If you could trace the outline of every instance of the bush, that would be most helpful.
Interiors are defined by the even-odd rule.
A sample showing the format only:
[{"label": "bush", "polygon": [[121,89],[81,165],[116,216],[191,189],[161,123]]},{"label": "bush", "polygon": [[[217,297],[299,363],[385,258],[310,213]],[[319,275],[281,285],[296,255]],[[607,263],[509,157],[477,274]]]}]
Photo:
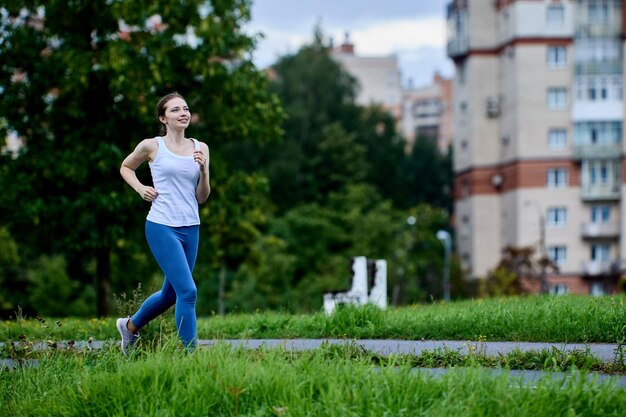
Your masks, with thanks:
[{"label": "bush", "polygon": [[52,317],[71,316],[86,316],[94,313],[95,297],[95,292],[92,286],[88,286],[81,291],[80,283],[72,279],[67,275],[66,262],[63,256],[58,255],[54,256],[41,256],[27,272],[27,276],[30,286],[28,297],[29,303],[39,315]]}]

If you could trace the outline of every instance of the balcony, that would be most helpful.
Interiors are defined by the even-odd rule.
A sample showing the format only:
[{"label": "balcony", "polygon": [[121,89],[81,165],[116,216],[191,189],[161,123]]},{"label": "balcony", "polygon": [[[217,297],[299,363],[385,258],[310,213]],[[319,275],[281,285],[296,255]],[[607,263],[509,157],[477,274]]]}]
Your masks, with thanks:
[{"label": "balcony", "polygon": [[608,223],[604,224],[594,223],[584,223],[582,226],[581,234],[583,238],[591,239],[596,238],[615,238],[619,236],[619,225],[616,223]]},{"label": "balcony", "polygon": [[619,261],[615,260],[611,261],[603,261],[591,260],[589,261],[583,261],[581,264],[581,272],[583,276],[595,276],[606,275],[614,273],[619,272]]},{"label": "balcony", "polygon": [[575,76],[592,75],[617,75],[622,74],[623,70],[623,65],[621,61],[587,61],[583,62],[575,62]]},{"label": "balcony", "polygon": [[575,33],[578,38],[608,38],[617,37],[621,34],[622,27],[619,19],[615,19],[615,21],[610,23],[603,22],[593,23],[586,21],[577,22],[576,26]]},{"label": "balcony", "polygon": [[452,39],[447,42],[447,55],[451,58],[462,56],[467,54],[469,50],[469,41],[467,37],[457,37]]},{"label": "balcony", "polygon": [[466,55],[469,51],[469,33],[468,28],[469,23],[467,5],[465,1],[453,1],[448,5],[447,22],[447,31],[448,35],[447,48],[447,55],[452,59]]},{"label": "balcony", "polygon": [[622,143],[608,143],[606,144],[574,144],[573,149],[573,158],[577,160],[588,159],[620,159],[622,152]]},{"label": "balcony", "polygon": [[582,200],[586,201],[603,200],[619,200],[621,195],[620,188],[620,184],[616,182],[607,182],[609,183],[597,184],[581,184],[581,196]]}]

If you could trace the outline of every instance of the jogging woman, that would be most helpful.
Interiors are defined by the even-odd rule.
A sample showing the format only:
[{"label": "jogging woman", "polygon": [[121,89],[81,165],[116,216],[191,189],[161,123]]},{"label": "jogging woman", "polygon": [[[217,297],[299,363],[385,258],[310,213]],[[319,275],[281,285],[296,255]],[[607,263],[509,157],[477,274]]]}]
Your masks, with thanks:
[{"label": "jogging woman", "polygon": [[[120,170],[123,179],[145,200],[152,203],[145,224],[146,239],[153,255],[165,276],[162,289],[148,297],[136,313],[130,318],[117,319],[117,327],[121,335],[121,348],[126,355],[138,339],[138,330],[175,304],[176,327],[183,345],[191,352],[195,347],[197,334],[196,323],[196,301],[197,291],[192,275],[197,255],[200,222],[198,204],[206,201],[210,193],[209,174],[209,149],[205,143],[185,137],[185,129],[190,125],[191,115],[187,104],[182,96],[173,92],[159,99],[156,111],[158,120],[162,126],[160,137],[144,139],[123,161]],[[153,180],[154,187],[144,185],[138,179],[134,170],[148,160]]]}]

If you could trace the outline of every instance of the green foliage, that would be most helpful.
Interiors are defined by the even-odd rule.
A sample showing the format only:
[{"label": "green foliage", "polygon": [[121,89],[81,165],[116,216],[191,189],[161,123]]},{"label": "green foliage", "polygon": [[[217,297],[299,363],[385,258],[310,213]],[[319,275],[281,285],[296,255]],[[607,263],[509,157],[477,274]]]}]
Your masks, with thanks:
[{"label": "green foliage", "polygon": [[328,319],[327,324],[326,333],[335,337],[344,337],[349,334],[356,338],[360,338],[362,334],[366,334],[375,329],[379,329],[384,326],[384,314],[382,310],[376,306],[372,305],[359,306],[340,305]]},{"label": "green foliage", "polygon": [[[66,262],[64,274],[51,266],[35,265],[36,276],[50,266],[54,279],[68,282],[69,289],[96,288],[99,316],[111,313],[111,292],[130,293],[139,283],[162,278],[144,243],[142,224],[148,207],[118,176],[120,160],[143,138],[158,132],[152,109],[158,97],[175,89],[186,97],[195,117],[188,134],[209,143],[212,155],[210,200],[202,209],[201,245],[194,275],[199,283],[198,311],[205,313],[215,311],[219,294],[225,294],[219,302],[232,312],[260,309],[318,311],[324,291],[348,286],[350,257],[360,255],[389,260],[389,286],[395,305],[439,298],[443,251],[434,233],[447,225],[445,208],[449,208],[449,160],[427,145],[417,144],[410,156],[404,153],[404,141],[397,133],[395,119],[380,107],[359,108],[354,101],[359,86],[333,59],[318,30],[314,41],[292,54],[280,58],[270,72],[272,82],[249,60],[256,40],[241,29],[250,18],[249,0],[187,1],[176,5],[166,1],[96,0],[89,2],[35,1],[17,0],[5,7],[8,18],[0,20],[0,135],[15,132],[25,144],[16,155],[0,155],[0,222],[12,236],[22,260],[61,254]],[[26,291],[19,278],[28,266],[18,264],[5,274],[0,299],[6,313]],[[137,170],[142,181],[151,182],[146,165]],[[412,229],[404,224],[408,214],[420,219]],[[197,42],[180,41],[188,31],[194,31]]]},{"label": "green foliage", "polygon": [[518,283],[518,277],[514,272],[507,268],[502,267],[498,267],[489,273],[487,279],[481,279],[479,292],[483,296],[492,296],[499,297],[504,296],[517,295],[520,293]]},{"label": "green foliage", "polygon": [[392,358],[373,365],[371,357],[354,346],[339,348],[331,346],[297,354],[283,349],[235,349],[222,343],[187,356],[173,344],[164,343],[148,355],[139,355],[129,360],[114,349],[95,352],[66,353],[57,351],[40,360],[36,368],[25,366],[3,374],[0,380],[0,412],[4,415],[122,415],[130,417],[152,415],[178,415],[183,409],[188,415],[261,416],[328,416],[331,409],[337,415],[357,415],[365,417],[392,415],[537,417],[560,415],[620,416],[626,406],[624,392],[612,382],[589,381],[586,373],[571,372],[566,378],[546,377],[528,384],[506,371],[498,375],[473,363],[468,367],[453,367],[441,375],[412,368],[411,363],[400,358]]},{"label": "green foliage", "polygon": [[[83,2],[15,0],[4,9],[8,16],[0,21],[0,137],[14,131],[24,143],[17,156],[3,155],[0,172],[0,223],[5,224],[27,251],[25,255],[65,253],[72,279],[84,282],[94,279],[84,266],[92,260],[96,261],[99,314],[109,314],[111,254],[117,252],[118,259],[135,254],[121,251],[118,244],[124,238],[142,239],[141,225],[147,206],[119,179],[118,170],[121,159],[143,138],[157,132],[153,114],[154,104],[161,95],[176,90],[184,95],[199,120],[188,133],[210,143],[232,141],[243,137],[260,142],[272,140],[281,134],[280,125],[283,115],[276,97],[269,94],[265,75],[254,68],[249,56],[255,41],[240,29],[250,17],[248,0],[188,1],[176,5],[164,0],[148,2],[98,0]],[[182,42],[188,30],[194,30],[197,43]],[[15,233],[24,229],[34,233]]]},{"label": "green foliage", "polygon": [[[482,337],[490,341],[533,341],[563,343],[623,343],[626,326],[626,296],[604,297],[566,296],[560,297],[538,296],[493,298],[459,302],[441,303],[389,309],[382,312],[382,325],[350,330],[345,326],[341,334],[345,338],[358,337],[370,339],[439,340],[478,340]],[[220,319],[214,318],[199,321],[199,335],[203,338],[321,338],[339,336],[327,332],[331,318],[321,312],[311,315],[291,315],[278,313],[230,315]]]},{"label": "green foliage", "polygon": [[295,303],[291,279],[294,275],[297,261],[297,255],[287,252],[287,246],[285,241],[274,236],[262,236],[254,245],[252,251],[257,254],[256,262],[247,261],[242,264],[233,280],[233,283],[228,295],[229,304],[239,311],[272,310],[297,310]]},{"label": "green foliage", "polygon": [[452,153],[450,152],[446,155],[442,155],[435,141],[431,139],[418,137],[413,144],[409,157],[404,161],[404,176],[406,183],[405,204],[410,206],[426,202],[436,207],[444,208],[452,212],[452,181],[453,177],[452,166]]},{"label": "green foliage", "polygon": [[526,247],[517,247],[507,246],[502,251],[502,257],[498,265],[490,272],[486,278],[481,280],[479,291],[482,296],[497,296],[516,295],[528,293],[527,283],[532,280],[538,280],[542,271],[556,271],[557,267],[548,257],[536,257],[534,248],[530,246]]},{"label": "green foliage", "polygon": [[21,261],[18,251],[18,246],[6,228],[0,226],[0,288],[5,289],[0,292],[0,311],[9,311],[14,310],[17,306],[17,297],[16,292],[23,290],[24,280],[20,273],[20,265]]},{"label": "green foliage", "polygon": [[[616,354],[623,361],[624,332],[626,328],[626,295],[607,297],[566,296],[560,297],[538,296],[495,298],[458,302],[440,303],[388,309],[380,312],[374,307],[361,310],[348,306],[337,319],[320,311],[314,314],[292,314],[273,312],[246,314],[229,314],[222,317],[200,317],[198,321],[198,335],[200,339],[229,338],[278,339],[343,337],[348,338],[420,340],[471,340],[548,342],[557,343],[614,343],[623,346]],[[101,340],[116,339],[118,335],[114,318],[82,320],[68,318],[63,320],[63,326],[54,331],[58,338],[69,340],[86,340],[89,336]],[[0,324],[0,341],[16,340],[21,333],[29,339],[45,340],[47,332],[36,319],[27,318],[19,322],[10,319]]]},{"label": "green foliage", "polygon": [[62,256],[43,256],[33,263],[26,273],[30,284],[28,294],[28,300],[30,305],[34,306],[39,315],[45,316],[58,317],[69,315],[86,316],[94,314],[95,291],[92,286],[80,286],[78,282],[71,280],[66,271],[66,261]]}]

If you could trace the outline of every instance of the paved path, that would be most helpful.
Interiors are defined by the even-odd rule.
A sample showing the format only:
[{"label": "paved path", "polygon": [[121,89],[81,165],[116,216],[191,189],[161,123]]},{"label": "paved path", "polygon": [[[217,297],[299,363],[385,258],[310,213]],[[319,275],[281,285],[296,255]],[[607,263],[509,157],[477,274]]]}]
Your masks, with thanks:
[{"label": "paved path", "polygon": [[[197,343],[201,346],[212,345],[218,343],[225,343],[236,347],[240,346],[255,349],[261,347],[280,347],[291,350],[309,350],[319,348],[323,343],[334,344],[354,344],[362,346],[366,350],[384,355],[396,353],[420,355],[425,350],[445,349],[458,350],[465,355],[471,351],[478,352],[489,356],[505,355],[516,350],[524,352],[557,349],[562,352],[568,352],[579,350],[586,352],[605,362],[615,362],[619,344],[580,344],[520,342],[505,342],[441,341],[428,340],[422,341],[357,339],[352,340],[340,339],[226,339],[224,340],[201,340]],[[541,380],[547,378],[560,381],[575,378],[582,375],[578,372],[560,372],[521,370],[482,369],[494,375],[499,375],[505,373],[514,378],[520,378],[524,384],[532,386]],[[620,387],[626,389],[626,376],[595,373],[590,373],[585,375],[586,380],[600,382],[611,381]],[[450,370],[447,368],[416,368],[415,372],[424,372],[436,376],[442,375]]]},{"label": "paved path", "polygon": [[[618,359],[619,345],[615,344],[546,343],[526,342],[490,342],[460,341],[436,341],[432,340],[416,341],[394,340],[352,339],[220,339],[216,340],[199,340],[198,346],[209,346],[219,343],[225,343],[235,347],[244,347],[254,349],[262,347],[273,348],[280,347],[290,350],[311,350],[321,347],[323,343],[332,344],[353,344],[361,346],[368,351],[385,355],[395,353],[420,355],[424,350],[432,351],[438,349],[458,350],[461,354],[467,354],[471,351],[490,356],[504,355],[517,350],[524,352],[556,349],[561,352],[581,351],[586,352],[605,362],[612,362]],[[485,369],[484,371],[497,375],[507,372],[511,377],[520,377],[525,384],[532,384],[542,379],[547,378],[562,380],[576,377],[579,373],[573,372],[554,372],[542,371]],[[626,376],[614,376],[603,374],[591,373],[586,375],[586,379],[601,382],[609,380],[614,381],[616,385],[626,389]],[[448,368],[416,368],[416,372],[425,372],[436,376],[448,372]],[[7,359],[0,359],[0,367],[14,368],[14,362]],[[106,342],[94,341],[90,347],[94,349],[99,349],[103,347]],[[82,349],[86,347],[87,342],[76,342],[73,348]],[[30,361],[27,366],[37,366],[37,361]],[[39,349],[46,349],[45,343],[35,347]],[[106,343],[117,343],[112,340]]]},{"label": "paved path", "polygon": [[[556,349],[562,352],[580,351],[588,352],[604,362],[614,362],[619,345],[615,344],[548,343],[524,342],[486,342],[464,341],[438,341],[432,340],[416,341],[394,340],[356,339],[226,339],[222,341],[234,346],[243,346],[251,348],[257,348],[262,346],[271,347],[283,347],[287,349],[302,350],[308,350],[320,347],[322,343],[337,344],[347,344],[354,343],[369,351],[385,355],[395,353],[420,355],[423,351],[428,350],[442,349],[457,350],[461,353],[467,354],[471,351],[481,353],[490,356],[505,355],[516,350],[524,352]],[[210,345],[222,340],[200,340],[198,345]],[[626,356],[626,346],[623,352]]]},{"label": "paved path", "polygon": [[[358,344],[368,351],[385,355],[394,353],[419,355],[424,351],[432,351],[436,349],[456,350],[463,354],[478,353],[490,356],[505,355],[518,350],[523,352],[532,351],[551,350],[555,349],[561,352],[568,352],[577,351],[586,352],[605,362],[612,362],[618,359],[619,345],[615,344],[551,343],[525,342],[512,342],[504,341],[500,342],[452,341],[430,340],[410,341],[406,340],[352,339],[204,339],[197,342],[201,346],[207,346],[222,342],[234,346],[242,346],[254,349],[261,347],[281,347],[294,350],[309,350],[321,347],[323,343],[334,344]],[[94,349],[101,349],[106,342],[101,341],[94,341],[90,347]],[[76,341],[73,348],[82,349],[88,345],[85,341]],[[48,347],[46,343],[35,344],[35,349],[44,349]],[[67,342],[59,342],[59,347],[65,347]],[[623,350],[626,357],[626,345]],[[116,343],[116,341],[109,341],[106,343]],[[0,342],[0,348],[5,344]]]}]

